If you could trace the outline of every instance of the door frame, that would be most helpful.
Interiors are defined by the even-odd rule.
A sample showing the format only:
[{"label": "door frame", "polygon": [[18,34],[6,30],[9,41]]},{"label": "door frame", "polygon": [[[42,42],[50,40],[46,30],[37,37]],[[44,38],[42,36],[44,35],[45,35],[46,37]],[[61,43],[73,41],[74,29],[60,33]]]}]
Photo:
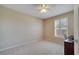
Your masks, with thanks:
[{"label": "door frame", "polygon": [[78,38],[79,34],[79,5],[75,5],[74,8],[74,53],[75,55],[79,55],[79,36]]}]

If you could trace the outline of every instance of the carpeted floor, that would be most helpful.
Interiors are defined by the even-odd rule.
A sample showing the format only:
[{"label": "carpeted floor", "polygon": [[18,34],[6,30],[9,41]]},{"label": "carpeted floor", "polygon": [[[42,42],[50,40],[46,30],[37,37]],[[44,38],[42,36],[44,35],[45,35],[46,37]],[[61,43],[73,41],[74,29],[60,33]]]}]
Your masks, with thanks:
[{"label": "carpeted floor", "polygon": [[0,53],[2,55],[64,55],[64,47],[60,45],[46,41],[42,41],[38,42],[26,45],[21,46],[14,48],[1,52]]}]

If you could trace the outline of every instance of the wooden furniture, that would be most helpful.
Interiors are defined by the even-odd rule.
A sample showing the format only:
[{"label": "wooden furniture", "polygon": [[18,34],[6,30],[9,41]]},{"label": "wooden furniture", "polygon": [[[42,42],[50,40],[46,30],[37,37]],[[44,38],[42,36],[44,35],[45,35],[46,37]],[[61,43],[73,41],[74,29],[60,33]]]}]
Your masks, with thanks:
[{"label": "wooden furniture", "polygon": [[70,43],[68,42],[64,42],[64,54],[67,55],[74,55],[74,42]]}]

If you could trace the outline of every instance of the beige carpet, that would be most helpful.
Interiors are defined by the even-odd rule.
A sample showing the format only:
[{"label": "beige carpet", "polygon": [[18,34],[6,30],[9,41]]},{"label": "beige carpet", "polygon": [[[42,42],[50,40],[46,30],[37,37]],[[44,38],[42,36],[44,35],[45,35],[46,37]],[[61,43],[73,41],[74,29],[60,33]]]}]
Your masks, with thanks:
[{"label": "beige carpet", "polygon": [[1,55],[63,55],[64,53],[64,47],[57,44],[46,41],[42,41],[38,42],[26,45],[21,46],[14,48],[6,50],[7,51],[0,52]]}]

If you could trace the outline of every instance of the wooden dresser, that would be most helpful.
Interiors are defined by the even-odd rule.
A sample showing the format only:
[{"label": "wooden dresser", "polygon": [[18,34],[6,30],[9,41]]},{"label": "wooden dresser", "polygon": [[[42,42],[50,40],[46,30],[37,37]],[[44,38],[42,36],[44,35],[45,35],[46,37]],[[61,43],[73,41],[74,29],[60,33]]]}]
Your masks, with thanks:
[{"label": "wooden dresser", "polygon": [[64,42],[64,54],[67,55],[74,55],[74,42],[70,43],[68,42]]}]

